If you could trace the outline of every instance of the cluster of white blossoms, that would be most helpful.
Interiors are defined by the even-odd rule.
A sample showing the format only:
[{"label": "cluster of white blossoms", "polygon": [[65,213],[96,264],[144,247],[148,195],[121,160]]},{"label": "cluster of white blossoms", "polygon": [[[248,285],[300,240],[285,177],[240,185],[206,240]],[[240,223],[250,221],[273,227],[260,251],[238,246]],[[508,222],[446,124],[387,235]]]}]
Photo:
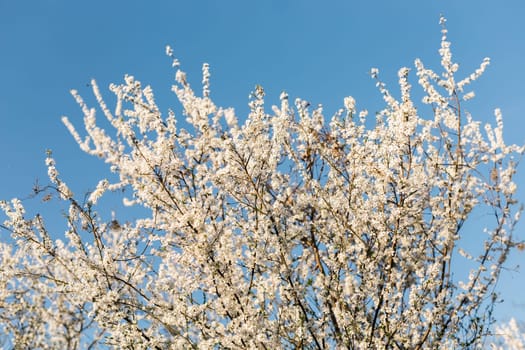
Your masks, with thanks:
[{"label": "cluster of white blossoms", "polygon": [[[5,216],[0,244],[0,332],[0,340],[14,348],[53,349],[101,348],[166,349],[404,349],[477,348],[491,335],[492,310],[498,298],[493,290],[510,250],[517,244],[512,235],[519,211],[514,196],[515,155],[523,154],[525,148],[505,144],[500,111],[496,113],[496,125],[483,128],[466,112],[462,103],[474,95],[462,91],[482,74],[489,60],[485,60],[478,71],[456,84],[457,64],[453,62],[444,28],[440,52],[443,73],[437,73],[416,60],[415,75],[425,94],[419,110],[411,96],[410,69],[399,70],[400,98],[396,98],[379,79],[377,68],[371,72],[386,103],[374,122],[366,120],[367,111],[357,111],[354,98],[345,98],[344,107],[328,120],[321,109],[299,99],[291,104],[287,93],[281,93],[280,105],[266,108],[264,89],[258,85],[250,96],[250,114],[242,120],[232,109],[216,106],[210,98],[210,73],[208,64],[203,65],[203,95],[197,97],[175,59],[176,83],[172,88],[181,104],[185,123],[180,122],[173,111],[163,116],[151,90],[129,75],[123,84],[109,87],[118,100],[113,110],[106,105],[95,81],[91,84],[101,112],[116,132],[108,132],[97,124],[96,111],[73,92],[84,114],[84,138],[66,117],[63,121],[83,151],[103,159],[119,180],[101,179],[91,195],[77,199],[58,173],[50,154],[47,162],[52,187],[69,207],[65,216],[68,227],[64,235],[49,232],[41,216],[29,217],[19,199],[0,203]],[[108,191],[122,190],[125,205],[145,207],[144,216],[132,222],[105,221],[97,212],[97,201]],[[476,207],[485,207],[494,215],[493,226],[484,231],[463,231],[462,226]],[[460,245],[462,235],[484,241],[480,251],[469,251]],[[466,263],[473,268],[465,281],[453,276],[454,265]]]},{"label": "cluster of white blossoms", "polygon": [[495,328],[495,335],[499,341],[497,345],[493,343],[491,345],[493,350],[504,350],[508,349],[517,350],[525,350],[525,333],[522,328],[520,328],[516,320],[512,318],[507,325],[500,325]]}]

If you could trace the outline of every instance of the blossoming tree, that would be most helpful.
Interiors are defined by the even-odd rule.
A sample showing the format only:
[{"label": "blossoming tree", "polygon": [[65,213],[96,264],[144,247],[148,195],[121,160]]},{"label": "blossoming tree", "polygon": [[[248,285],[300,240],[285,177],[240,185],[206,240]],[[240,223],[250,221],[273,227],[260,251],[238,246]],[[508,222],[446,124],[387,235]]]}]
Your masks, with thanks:
[{"label": "blossoming tree", "polygon": [[[493,288],[511,248],[517,244],[511,235],[520,210],[516,208],[513,157],[524,152],[524,147],[504,144],[502,114],[496,110],[496,125],[482,127],[462,107],[473,94],[465,89],[484,72],[490,60],[485,59],[478,70],[460,81],[455,78],[459,65],[453,62],[444,26],[440,52],[442,73],[435,72],[416,59],[414,72],[425,95],[419,110],[412,101],[409,68],[399,70],[400,99],[396,99],[371,70],[386,104],[372,121],[365,111],[357,111],[353,97],[344,99],[344,108],[327,120],[322,111],[297,98],[293,104],[286,93],[281,94],[279,106],[266,107],[263,87],[257,86],[251,96],[249,116],[239,122],[233,109],[217,107],[210,98],[208,64],[203,66],[203,96],[197,96],[175,58],[176,84],[173,88],[187,122],[181,124],[173,111],[163,115],[155,102],[152,90],[128,75],[124,84],[109,87],[118,100],[114,109],[107,107],[94,80],[91,84],[102,113],[116,131],[113,137],[96,123],[95,109],[90,109],[76,91],[71,92],[84,112],[85,138],[66,117],[63,121],[83,151],[103,159],[118,176],[118,181],[101,180],[89,196],[76,197],[59,175],[51,153],[46,160],[51,184],[45,194],[57,194],[67,205],[67,230],[63,236],[49,232],[42,216],[29,217],[19,199],[0,202],[5,215],[0,246],[0,332],[14,348],[71,349],[83,348],[220,349],[324,349],[328,348],[391,349],[475,348],[482,345],[490,331],[491,311],[497,299]],[[104,221],[97,212],[97,202],[106,191],[122,190],[125,205],[145,207],[143,217],[132,222]],[[475,208],[482,206],[494,215],[493,225],[484,232],[468,232],[461,229]],[[472,252],[461,246],[463,235],[485,241],[480,251]],[[451,271],[465,260],[473,268],[464,280],[454,277]]]}]

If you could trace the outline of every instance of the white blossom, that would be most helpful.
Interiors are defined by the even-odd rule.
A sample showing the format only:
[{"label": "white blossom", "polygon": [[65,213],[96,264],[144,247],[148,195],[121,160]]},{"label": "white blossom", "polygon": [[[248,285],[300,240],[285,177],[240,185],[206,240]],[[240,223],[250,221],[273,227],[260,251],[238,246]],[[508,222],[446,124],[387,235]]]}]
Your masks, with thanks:
[{"label": "white blossom", "polygon": [[[515,323],[491,329],[491,308],[498,298],[492,293],[510,250],[518,245],[512,233],[521,212],[514,197],[517,190],[515,157],[524,153],[525,147],[505,144],[502,112],[495,110],[495,123],[485,127],[462,110],[474,92],[463,94],[464,89],[484,72],[488,59],[471,75],[456,84],[457,65],[454,61],[442,18],[441,72],[435,72],[416,59],[414,73],[405,67],[398,72],[400,94],[392,93],[378,77],[377,67],[370,71],[384,100],[374,125],[363,109],[356,122],[356,100],[346,96],[339,111],[329,118],[321,107],[299,98],[291,105],[288,93],[282,92],[276,106],[267,108],[264,89],[258,84],[250,96],[248,117],[240,118],[233,108],[216,106],[210,96],[210,66],[202,66],[202,97],[191,88],[170,47],[165,48],[177,69],[173,90],[180,104],[180,115],[170,110],[165,116],[156,102],[153,90],[130,75],[109,88],[116,98],[115,108],[108,108],[95,81],[90,85],[107,127],[103,129],[95,111],[75,91],[71,91],[83,114],[83,131],[67,118],[61,119],[82,150],[105,161],[116,178],[99,180],[90,194],[76,197],[62,179],[50,151],[45,160],[51,185],[45,188],[63,202],[64,234],[56,239],[40,215],[32,215],[22,200],[0,201],[0,208],[5,215],[0,244],[0,331],[13,348],[71,349],[75,348],[228,349],[339,349],[425,349],[479,347],[487,340],[502,335],[508,348],[523,349],[523,337]],[[109,216],[101,198],[111,190],[128,206],[140,207],[130,217]],[[477,208],[489,209],[497,219],[483,232],[461,230]],[[463,279],[451,273],[456,263],[467,261],[471,269]],[[479,252],[462,246],[464,234],[483,242]],[[414,102],[411,93],[416,88],[423,90],[423,104]],[[35,197],[44,190],[35,188]]]}]

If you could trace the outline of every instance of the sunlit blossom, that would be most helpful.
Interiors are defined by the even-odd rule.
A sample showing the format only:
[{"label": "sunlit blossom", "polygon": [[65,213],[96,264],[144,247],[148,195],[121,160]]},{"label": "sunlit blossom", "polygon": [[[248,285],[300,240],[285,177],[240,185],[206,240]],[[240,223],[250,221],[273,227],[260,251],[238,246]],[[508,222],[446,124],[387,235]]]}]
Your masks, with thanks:
[{"label": "sunlit blossom", "polygon": [[[384,101],[373,120],[367,120],[367,109],[357,113],[355,98],[345,97],[336,115],[326,117],[323,107],[281,92],[277,106],[268,107],[264,88],[257,84],[250,95],[248,117],[238,117],[234,109],[216,106],[211,97],[209,64],[202,65],[202,97],[192,89],[170,46],[165,50],[176,66],[174,92],[180,104],[178,112],[161,113],[152,89],[128,74],[122,83],[109,86],[116,99],[115,108],[109,109],[95,81],[91,84],[99,109],[90,108],[76,90],[71,92],[83,114],[83,131],[75,127],[79,122],[63,117],[63,122],[82,151],[106,161],[115,177],[100,179],[89,194],[75,196],[61,176],[50,151],[45,161],[51,185],[34,189],[34,194],[62,199],[65,233],[54,240],[42,216],[27,214],[22,200],[0,201],[6,219],[0,227],[11,235],[0,242],[0,331],[15,348],[72,349],[78,348],[203,349],[424,349],[480,347],[489,336],[502,335],[509,348],[523,349],[523,337],[514,321],[491,332],[491,308],[498,302],[493,290],[511,248],[520,247],[512,235],[520,210],[514,197],[516,164],[511,157],[525,153],[525,147],[505,144],[501,110],[495,110],[495,123],[484,126],[463,111],[475,94],[463,90],[481,76],[489,62],[487,58],[473,74],[455,83],[459,65],[454,62],[442,17],[441,73],[426,67],[417,59],[412,73],[406,66],[398,71],[400,93],[391,93],[374,67],[370,72]],[[497,218],[484,232],[465,232],[461,229],[475,208],[485,207]],[[101,200],[111,190],[127,205],[139,207],[129,220],[108,214]],[[461,235],[471,235],[483,242],[477,252],[462,246]],[[472,267],[464,277],[450,273],[456,262]],[[412,99],[412,90],[419,88],[424,95],[422,104]],[[105,129],[97,118],[97,110],[102,115]]]}]

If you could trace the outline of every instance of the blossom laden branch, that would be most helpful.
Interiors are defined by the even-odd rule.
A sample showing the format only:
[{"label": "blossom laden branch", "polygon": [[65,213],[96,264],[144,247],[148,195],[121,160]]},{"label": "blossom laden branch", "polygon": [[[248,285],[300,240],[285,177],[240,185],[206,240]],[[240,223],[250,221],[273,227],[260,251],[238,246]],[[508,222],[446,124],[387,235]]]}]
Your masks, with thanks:
[{"label": "blossom laden branch", "polygon": [[[164,116],[156,103],[152,89],[127,75],[123,84],[109,86],[117,99],[115,110],[109,110],[95,81],[91,85],[101,111],[115,132],[109,133],[97,124],[96,109],[89,108],[76,91],[71,91],[84,115],[85,137],[65,116],[62,120],[83,152],[102,158],[119,179],[101,179],[84,201],[79,201],[61,178],[50,152],[46,159],[51,186],[68,207],[65,217],[68,226],[63,238],[49,232],[42,217],[29,218],[20,200],[0,203],[7,218],[1,227],[10,232],[10,240],[0,241],[0,262],[4,267],[0,276],[0,329],[15,346],[38,348],[103,348],[107,346],[150,348],[312,349],[341,348],[461,348],[481,345],[490,333],[491,311],[497,300],[493,291],[509,252],[518,244],[512,234],[520,212],[515,196],[516,155],[524,154],[525,147],[505,144],[501,111],[495,113],[496,125],[483,128],[466,112],[465,103],[475,95],[464,88],[481,76],[490,61],[486,58],[476,72],[457,82],[458,63],[453,62],[447,30],[443,26],[440,53],[442,74],[424,66],[420,60],[415,61],[415,76],[425,95],[421,105],[413,100],[410,68],[399,69],[400,99],[396,99],[380,79],[377,68],[370,72],[386,102],[374,125],[366,120],[367,110],[359,111],[353,97],[344,98],[344,107],[328,120],[322,109],[298,98],[290,105],[288,93],[281,93],[279,105],[267,112],[264,87],[257,85],[249,99],[250,112],[243,123],[232,108],[217,107],[210,97],[210,66],[202,65],[202,97],[195,93],[169,47],[167,51],[177,72],[173,90],[182,106],[183,122],[171,110]],[[143,207],[143,216],[130,223],[113,217],[108,222],[97,210],[99,201],[107,191],[123,190],[129,196],[122,198],[126,205]],[[494,226],[483,233],[463,231],[475,207],[487,206],[495,214]],[[481,252],[469,251],[461,245],[460,235],[480,235],[484,241]],[[453,277],[454,265],[470,262],[472,269],[465,280]]]}]

